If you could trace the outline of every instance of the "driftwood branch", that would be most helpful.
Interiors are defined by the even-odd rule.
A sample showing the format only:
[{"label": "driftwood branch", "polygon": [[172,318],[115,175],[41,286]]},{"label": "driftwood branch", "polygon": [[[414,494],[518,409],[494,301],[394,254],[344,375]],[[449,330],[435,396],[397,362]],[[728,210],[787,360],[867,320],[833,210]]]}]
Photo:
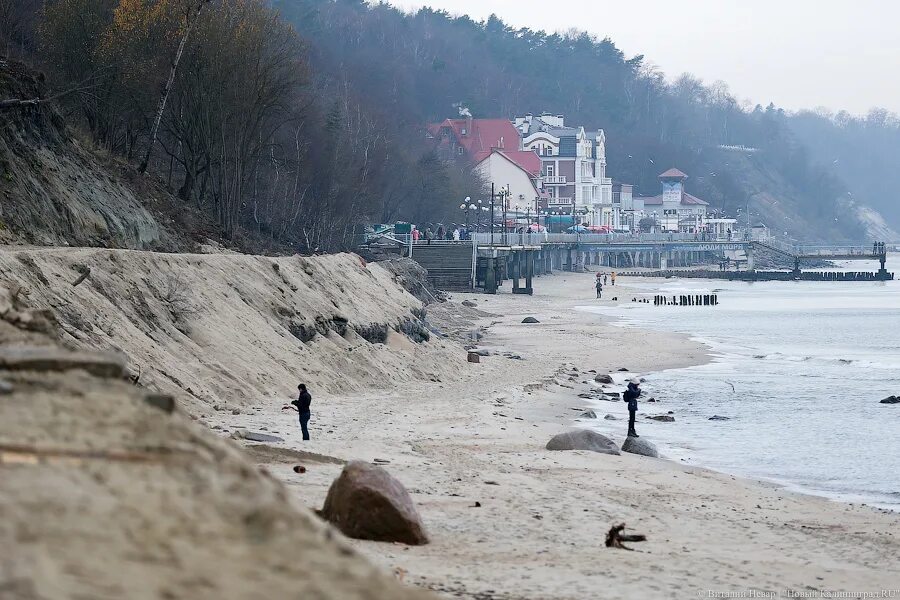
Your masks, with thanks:
[{"label": "driftwood branch", "polygon": [[642,534],[621,534],[625,527],[624,523],[611,527],[607,534],[605,543],[606,547],[618,548],[628,550],[634,550],[626,546],[621,542],[637,542],[646,541],[646,536]]},{"label": "driftwood branch", "polygon": [[87,279],[91,275],[91,271],[90,267],[85,266],[79,269],[81,274],[72,284],[73,287],[77,286]]}]

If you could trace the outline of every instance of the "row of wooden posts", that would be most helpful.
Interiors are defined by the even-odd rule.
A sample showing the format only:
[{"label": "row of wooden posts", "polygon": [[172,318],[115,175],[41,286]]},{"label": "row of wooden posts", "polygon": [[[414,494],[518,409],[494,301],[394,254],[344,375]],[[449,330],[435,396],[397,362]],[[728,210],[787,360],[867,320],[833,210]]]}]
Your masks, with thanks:
[{"label": "row of wooden posts", "polygon": [[684,306],[714,306],[718,304],[717,294],[699,294],[695,295],[680,295],[674,296],[654,295],[654,305],[659,306],[671,305]]}]

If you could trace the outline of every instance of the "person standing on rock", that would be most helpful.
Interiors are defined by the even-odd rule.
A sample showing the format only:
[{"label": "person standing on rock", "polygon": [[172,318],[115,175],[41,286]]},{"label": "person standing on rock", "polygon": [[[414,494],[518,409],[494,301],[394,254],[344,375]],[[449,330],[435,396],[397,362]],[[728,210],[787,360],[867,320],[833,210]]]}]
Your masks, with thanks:
[{"label": "person standing on rock", "polygon": [[635,421],[637,409],[637,399],[641,394],[639,378],[632,378],[629,383],[626,390],[623,395],[623,400],[628,403],[629,419],[627,437],[639,437],[635,430]]},{"label": "person standing on rock", "polygon": [[294,406],[299,415],[299,420],[302,432],[302,440],[310,440],[308,428],[308,423],[311,417],[311,413],[310,409],[311,403],[311,396],[307,389],[305,384],[302,383],[298,385],[299,395],[298,399],[289,403]]}]

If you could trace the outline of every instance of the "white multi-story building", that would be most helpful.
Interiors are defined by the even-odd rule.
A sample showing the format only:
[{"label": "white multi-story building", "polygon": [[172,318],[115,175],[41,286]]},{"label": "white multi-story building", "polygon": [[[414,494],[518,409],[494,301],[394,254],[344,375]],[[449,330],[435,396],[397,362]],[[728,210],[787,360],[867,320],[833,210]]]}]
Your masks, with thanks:
[{"label": "white multi-story building", "polygon": [[522,149],[535,151],[541,159],[541,184],[544,190],[543,209],[576,216],[576,220],[586,225],[605,225],[615,228],[612,206],[612,181],[606,174],[605,134],[603,130],[587,131],[582,127],[569,127],[565,125],[563,116],[544,114],[537,116],[528,114],[515,118],[514,124],[522,136]]}]

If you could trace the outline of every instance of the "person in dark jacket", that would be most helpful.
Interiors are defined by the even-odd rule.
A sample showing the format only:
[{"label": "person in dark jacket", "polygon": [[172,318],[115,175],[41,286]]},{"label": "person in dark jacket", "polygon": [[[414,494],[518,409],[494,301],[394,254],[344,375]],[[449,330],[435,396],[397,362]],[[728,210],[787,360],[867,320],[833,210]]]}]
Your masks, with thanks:
[{"label": "person in dark jacket", "polygon": [[597,299],[600,299],[602,294],[603,289],[603,285],[601,279],[597,278],[595,285],[596,291],[596,295]]},{"label": "person in dark jacket", "polygon": [[633,378],[629,383],[626,390],[623,395],[623,400],[628,403],[629,418],[628,431],[628,437],[639,437],[635,430],[635,420],[637,408],[637,399],[641,394],[639,378]]},{"label": "person in dark jacket", "polygon": [[311,413],[310,409],[311,403],[311,396],[307,389],[305,384],[302,383],[298,385],[299,395],[298,399],[289,403],[295,407],[299,415],[299,420],[302,432],[302,436],[303,440],[310,440],[308,428],[308,423],[311,417]]}]

